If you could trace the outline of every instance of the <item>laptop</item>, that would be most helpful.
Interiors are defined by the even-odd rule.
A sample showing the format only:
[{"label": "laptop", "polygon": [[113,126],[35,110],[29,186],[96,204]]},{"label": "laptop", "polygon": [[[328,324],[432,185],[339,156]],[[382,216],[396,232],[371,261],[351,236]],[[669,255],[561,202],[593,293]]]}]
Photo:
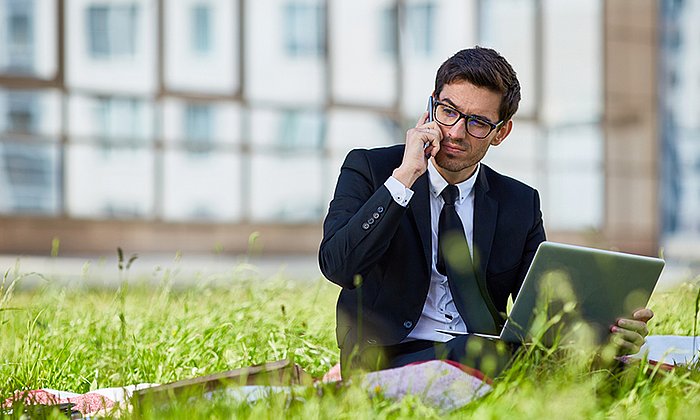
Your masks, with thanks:
[{"label": "laptop", "polygon": [[[496,338],[509,343],[522,343],[537,340],[549,346],[556,340],[578,334],[588,337],[596,343],[603,343],[607,338],[610,326],[620,317],[631,317],[635,310],[646,306],[665,264],[662,259],[551,242],[543,242],[539,246],[501,333],[497,336],[476,334],[488,338]],[[435,330],[442,333],[454,335],[466,334],[445,330]]]}]

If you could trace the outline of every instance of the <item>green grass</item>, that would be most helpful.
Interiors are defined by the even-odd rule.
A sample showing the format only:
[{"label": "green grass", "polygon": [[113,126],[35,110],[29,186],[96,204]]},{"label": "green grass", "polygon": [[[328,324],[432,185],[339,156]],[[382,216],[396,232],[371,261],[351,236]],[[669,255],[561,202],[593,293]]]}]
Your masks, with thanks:
[{"label": "green grass", "polygon": [[[327,281],[288,282],[283,279],[265,279],[238,275],[235,271],[212,282],[200,280],[186,289],[173,289],[166,275],[157,287],[133,280],[116,291],[83,287],[64,287],[47,278],[39,288],[10,290],[9,278],[0,291],[0,399],[16,390],[46,387],[83,393],[93,389],[147,382],[163,383],[290,357],[314,377],[319,377],[339,360],[334,335],[334,310],[338,289]],[[590,353],[568,349],[552,352],[536,349],[527,354],[522,353],[489,395],[449,415],[454,417],[475,416],[479,418],[697,418],[700,408],[700,373],[680,368],[671,374],[635,367],[614,371],[595,367]],[[224,398],[175,401],[159,410],[139,413],[142,417],[261,418],[297,417],[308,418],[442,418],[446,416],[412,397],[399,402],[369,397],[358,385],[343,389],[303,390],[292,399],[281,396],[267,398],[255,404],[238,404]],[[657,315],[650,323],[651,334],[691,335],[699,286],[687,284],[671,292],[652,296],[651,306]]]}]

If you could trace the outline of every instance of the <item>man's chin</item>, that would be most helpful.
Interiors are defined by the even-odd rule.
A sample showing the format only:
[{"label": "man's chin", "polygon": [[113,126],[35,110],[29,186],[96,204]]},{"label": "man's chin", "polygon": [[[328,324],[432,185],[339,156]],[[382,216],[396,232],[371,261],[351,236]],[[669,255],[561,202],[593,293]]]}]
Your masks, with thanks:
[{"label": "man's chin", "polygon": [[451,172],[459,172],[471,166],[468,162],[452,157],[449,155],[438,153],[435,157],[435,161],[436,165],[442,169]]}]

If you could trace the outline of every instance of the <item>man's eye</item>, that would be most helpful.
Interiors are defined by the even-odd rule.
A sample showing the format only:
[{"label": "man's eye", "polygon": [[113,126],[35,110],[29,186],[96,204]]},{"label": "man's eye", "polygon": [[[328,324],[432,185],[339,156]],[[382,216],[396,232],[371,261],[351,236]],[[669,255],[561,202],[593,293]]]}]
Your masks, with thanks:
[{"label": "man's eye", "polygon": [[447,116],[452,117],[454,117],[458,115],[457,111],[446,107],[443,107],[442,113]]},{"label": "man's eye", "polygon": [[474,127],[483,128],[490,128],[490,125],[485,122],[475,119],[474,120],[473,118],[469,120],[469,125]]}]

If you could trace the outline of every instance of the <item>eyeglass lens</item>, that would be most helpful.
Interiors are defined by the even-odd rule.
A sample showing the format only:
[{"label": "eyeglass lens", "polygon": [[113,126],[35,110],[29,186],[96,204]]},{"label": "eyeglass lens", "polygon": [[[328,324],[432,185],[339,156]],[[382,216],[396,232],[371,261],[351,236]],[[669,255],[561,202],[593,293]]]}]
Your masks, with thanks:
[{"label": "eyeglass lens", "polygon": [[[463,115],[456,110],[442,104],[437,104],[435,111],[435,119],[440,123],[447,126],[455,125],[462,116]],[[466,127],[469,134],[478,138],[483,138],[489,135],[492,130],[492,126],[469,115],[466,122]]]}]

